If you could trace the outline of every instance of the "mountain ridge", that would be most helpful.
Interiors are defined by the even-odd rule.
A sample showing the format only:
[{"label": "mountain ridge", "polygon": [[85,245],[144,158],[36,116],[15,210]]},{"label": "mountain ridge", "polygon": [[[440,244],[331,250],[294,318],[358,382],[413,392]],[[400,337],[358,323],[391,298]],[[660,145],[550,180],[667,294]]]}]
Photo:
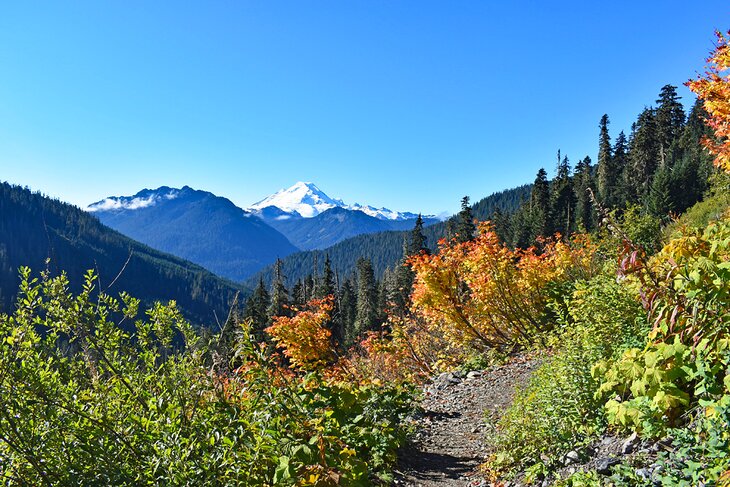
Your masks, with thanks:
[{"label": "mountain ridge", "polygon": [[36,273],[48,268],[56,274],[62,271],[67,272],[72,288],[79,290],[83,276],[88,269],[94,269],[100,280],[99,285],[113,286],[112,291],[123,290],[140,299],[146,307],[153,302],[175,300],[185,315],[196,323],[210,325],[219,317],[227,313],[236,293],[248,292],[244,287],[216,276],[200,266],[175,256],[161,252],[134,240],[102,224],[97,218],[80,208],[6,182],[0,184],[0,308],[9,311],[18,288],[18,267],[27,265]]},{"label": "mountain ridge", "polygon": [[185,186],[179,189],[163,186],[154,190],[145,189],[131,196],[118,196],[108,197],[86,207],[104,223],[126,235],[164,252],[168,252],[196,263],[216,274],[237,281],[241,281],[278,258],[286,256],[299,250],[288,239],[257,216],[240,208],[228,199],[209,192]]}]

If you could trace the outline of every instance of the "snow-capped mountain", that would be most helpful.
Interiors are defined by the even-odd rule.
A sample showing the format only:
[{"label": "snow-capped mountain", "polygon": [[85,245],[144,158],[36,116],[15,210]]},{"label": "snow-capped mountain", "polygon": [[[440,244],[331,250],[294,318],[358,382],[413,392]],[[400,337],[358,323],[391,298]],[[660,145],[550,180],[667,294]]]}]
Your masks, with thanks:
[{"label": "snow-capped mountain", "polygon": [[283,257],[299,250],[282,234],[255,215],[236,206],[228,199],[185,186],[179,189],[164,186],[156,189],[145,189],[132,196],[111,196],[86,207],[104,224],[149,246],[194,262],[221,276],[240,281],[272,262],[278,257]]},{"label": "snow-capped mountain", "polygon": [[353,204],[346,204],[340,199],[331,198],[314,184],[310,182],[299,182],[286,189],[282,189],[262,200],[252,205],[249,210],[258,214],[273,206],[286,213],[275,216],[277,220],[283,220],[299,216],[306,218],[312,218],[329,209],[337,207],[362,212],[370,216],[383,220],[408,220],[416,218],[417,214],[406,212],[399,212],[384,208],[377,208],[369,205]]}]

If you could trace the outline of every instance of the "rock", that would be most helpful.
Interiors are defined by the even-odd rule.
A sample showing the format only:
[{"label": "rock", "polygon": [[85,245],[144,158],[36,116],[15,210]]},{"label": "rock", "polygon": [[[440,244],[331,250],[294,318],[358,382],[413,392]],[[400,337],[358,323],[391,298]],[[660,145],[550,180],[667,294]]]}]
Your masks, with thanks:
[{"label": "rock", "polygon": [[466,376],[467,379],[474,379],[482,376],[482,372],[478,371],[470,371]]},{"label": "rock", "polygon": [[597,460],[596,467],[596,472],[602,475],[611,475],[611,467],[620,463],[618,459],[613,457],[605,457]]},{"label": "rock", "polygon": [[638,435],[635,431],[631,436],[624,441],[621,447],[621,454],[625,454],[624,455],[632,453],[637,445],[640,441]]},{"label": "rock", "polygon": [[640,468],[635,471],[635,475],[640,478],[644,480],[650,480],[651,478],[651,472],[646,468]]},{"label": "rock", "polygon": [[573,464],[580,463],[581,461],[581,455],[576,451],[574,450],[567,453],[564,460],[564,465],[568,466]]}]

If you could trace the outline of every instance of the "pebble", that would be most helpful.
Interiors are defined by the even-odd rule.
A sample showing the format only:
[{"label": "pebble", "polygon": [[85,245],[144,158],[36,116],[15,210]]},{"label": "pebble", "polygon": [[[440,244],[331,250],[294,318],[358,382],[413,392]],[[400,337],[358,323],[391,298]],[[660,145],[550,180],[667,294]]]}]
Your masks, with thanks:
[{"label": "pebble", "polygon": [[632,453],[639,442],[640,441],[637,433],[635,431],[631,436],[624,441],[621,447],[621,453],[625,455]]}]

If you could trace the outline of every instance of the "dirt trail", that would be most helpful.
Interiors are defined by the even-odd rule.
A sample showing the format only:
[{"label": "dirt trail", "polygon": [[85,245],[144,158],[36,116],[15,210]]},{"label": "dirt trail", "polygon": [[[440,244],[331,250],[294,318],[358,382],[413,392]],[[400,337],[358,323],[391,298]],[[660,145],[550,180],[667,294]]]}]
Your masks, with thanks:
[{"label": "dirt trail", "polygon": [[400,453],[396,485],[428,487],[437,486],[477,486],[486,485],[475,469],[483,462],[487,451],[485,435],[512,400],[515,386],[524,382],[537,365],[536,361],[523,358],[515,358],[505,365],[484,371],[465,374],[450,373],[439,375],[427,389],[422,404],[424,413],[417,421],[417,435],[415,441]]}]

